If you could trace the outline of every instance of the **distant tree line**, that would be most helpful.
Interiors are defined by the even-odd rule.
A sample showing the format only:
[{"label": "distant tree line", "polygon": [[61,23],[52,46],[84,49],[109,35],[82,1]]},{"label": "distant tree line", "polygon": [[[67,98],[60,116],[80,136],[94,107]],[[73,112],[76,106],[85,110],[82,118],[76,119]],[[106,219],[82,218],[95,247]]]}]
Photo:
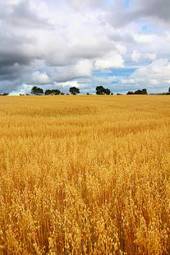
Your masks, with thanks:
[{"label": "distant tree line", "polygon": [[[63,93],[58,89],[48,89],[44,91],[43,89],[38,87],[34,86],[31,91],[31,94],[36,95],[58,95],[65,94]],[[110,95],[111,93],[110,89],[106,88],[105,88],[102,86],[97,86],[96,89],[96,94],[99,95]],[[69,92],[71,93],[69,94],[75,95],[80,94],[80,89],[76,87],[70,87]],[[89,93],[86,94],[89,95]]]},{"label": "distant tree line", "polygon": [[[38,87],[34,86],[31,91],[31,94],[36,95],[63,95],[65,94],[58,89],[48,89],[44,91],[43,89]],[[111,93],[111,90],[102,86],[97,86],[96,89],[96,95],[113,95],[113,93]],[[129,91],[128,90],[127,95],[146,95],[148,94],[147,89],[139,89],[135,91]],[[76,87],[70,87],[69,92],[70,94],[75,95],[80,94],[80,89]],[[170,95],[170,86],[167,93],[157,93],[155,94],[166,95]],[[86,95],[90,95],[87,91]],[[118,93],[117,95],[122,95]]]},{"label": "distant tree line", "polygon": [[[34,86],[31,91],[31,94],[34,95],[63,95],[65,94],[58,89],[51,89],[43,90],[42,88],[35,86]],[[102,86],[97,86],[96,89],[96,95],[113,95],[113,93],[111,93],[111,90]],[[146,95],[148,94],[147,89],[141,89],[134,91],[129,91],[128,90],[127,95]],[[69,92],[70,94],[75,95],[80,94],[80,89],[76,87],[70,87]],[[170,95],[170,88],[169,86],[168,92],[162,93],[156,93],[150,95]],[[6,96],[9,94],[7,93],[0,93],[0,96]],[[91,94],[87,92],[86,95],[90,95]],[[22,95],[30,95],[28,94],[19,94]],[[117,95],[122,95],[118,93]],[[67,94],[68,96],[68,93]]]},{"label": "distant tree line", "polygon": [[[31,91],[31,94],[34,95],[44,95],[42,94],[47,95],[63,95],[65,94],[58,89],[48,89],[44,91],[43,89],[38,87],[34,86]],[[79,94],[80,92],[79,88],[74,87],[70,87],[69,92],[73,95]]]}]

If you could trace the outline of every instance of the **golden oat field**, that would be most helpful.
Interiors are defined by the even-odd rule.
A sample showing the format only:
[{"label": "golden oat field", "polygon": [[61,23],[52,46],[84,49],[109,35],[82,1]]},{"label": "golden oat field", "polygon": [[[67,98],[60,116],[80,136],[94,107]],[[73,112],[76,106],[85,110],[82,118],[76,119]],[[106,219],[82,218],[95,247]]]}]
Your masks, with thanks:
[{"label": "golden oat field", "polygon": [[79,255],[83,254],[106,255],[159,255],[170,254],[170,96],[49,96],[35,97],[0,97],[0,254],[19,255],[45,254],[52,255]]}]

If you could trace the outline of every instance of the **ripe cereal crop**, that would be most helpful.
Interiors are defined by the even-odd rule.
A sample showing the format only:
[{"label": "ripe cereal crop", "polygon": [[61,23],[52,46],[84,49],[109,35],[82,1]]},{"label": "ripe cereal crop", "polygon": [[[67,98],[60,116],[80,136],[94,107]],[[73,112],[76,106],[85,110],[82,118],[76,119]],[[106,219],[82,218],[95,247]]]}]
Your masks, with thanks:
[{"label": "ripe cereal crop", "polygon": [[0,254],[11,255],[43,254],[54,255],[87,255],[112,255],[170,255],[170,100],[169,96],[33,96],[26,97],[0,97]]}]

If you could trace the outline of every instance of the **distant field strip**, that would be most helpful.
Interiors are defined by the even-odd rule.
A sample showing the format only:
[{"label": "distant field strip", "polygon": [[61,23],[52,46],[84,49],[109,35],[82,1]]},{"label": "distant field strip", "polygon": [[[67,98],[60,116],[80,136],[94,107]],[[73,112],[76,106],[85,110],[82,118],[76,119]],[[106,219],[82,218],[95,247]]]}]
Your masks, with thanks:
[{"label": "distant field strip", "polygon": [[0,97],[0,254],[9,255],[45,254],[52,255],[78,255],[84,254],[104,255],[170,255],[170,96],[36,96],[22,97]]}]

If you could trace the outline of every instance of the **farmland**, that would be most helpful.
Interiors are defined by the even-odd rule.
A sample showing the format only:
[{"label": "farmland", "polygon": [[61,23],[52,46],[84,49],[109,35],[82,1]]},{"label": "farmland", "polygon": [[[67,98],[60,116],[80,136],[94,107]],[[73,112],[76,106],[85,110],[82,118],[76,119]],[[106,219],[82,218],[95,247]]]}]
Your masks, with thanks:
[{"label": "farmland", "polygon": [[78,255],[82,254],[149,255],[157,255],[170,254],[170,98],[166,96],[49,96],[31,97],[0,97],[0,254],[43,254],[56,255],[67,254]]}]

